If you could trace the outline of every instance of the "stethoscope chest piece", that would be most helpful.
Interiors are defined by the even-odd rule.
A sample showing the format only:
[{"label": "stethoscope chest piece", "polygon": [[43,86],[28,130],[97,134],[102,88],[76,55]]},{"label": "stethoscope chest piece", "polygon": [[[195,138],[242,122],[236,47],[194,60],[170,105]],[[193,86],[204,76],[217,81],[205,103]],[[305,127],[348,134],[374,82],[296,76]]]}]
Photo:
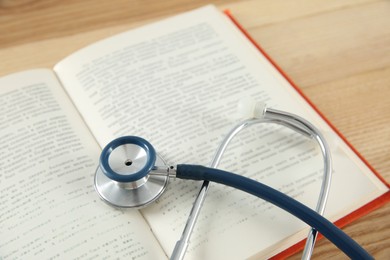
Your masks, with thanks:
[{"label": "stethoscope chest piece", "polygon": [[169,177],[161,175],[149,175],[149,172],[156,167],[165,167],[166,165],[162,158],[156,153],[152,145],[142,138],[133,136],[124,136],[109,143],[103,150],[100,159],[100,164],[96,171],[95,178],[95,188],[101,198],[109,204],[116,207],[137,208],[143,207],[155,201],[163,192],[167,186]]}]

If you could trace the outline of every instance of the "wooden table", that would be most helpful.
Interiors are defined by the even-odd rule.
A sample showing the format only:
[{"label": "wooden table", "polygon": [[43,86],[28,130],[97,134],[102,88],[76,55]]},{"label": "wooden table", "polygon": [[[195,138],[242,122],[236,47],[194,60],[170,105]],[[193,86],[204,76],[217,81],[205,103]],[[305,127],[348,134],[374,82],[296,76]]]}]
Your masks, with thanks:
[{"label": "wooden table", "polygon": [[[247,0],[214,1],[176,0],[155,1],[115,0],[106,1],[88,0],[58,1],[50,0],[0,0],[0,76],[21,70],[42,67],[52,67],[56,62],[76,50],[97,40],[164,17],[209,3],[214,3],[221,9],[229,8],[234,15],[249,32],[346,137],[379,173],[390,182],[390,1],[370,0],[296,0],[292,1],[274,0],[255,1]],[[390,204],[380,208],[343,229],[378,259],[390,258]],[[314,255],[315,259],[345,256],[326,240],[318,242]],[[300,255],[296,254],[292,259],[298,259]]]}]

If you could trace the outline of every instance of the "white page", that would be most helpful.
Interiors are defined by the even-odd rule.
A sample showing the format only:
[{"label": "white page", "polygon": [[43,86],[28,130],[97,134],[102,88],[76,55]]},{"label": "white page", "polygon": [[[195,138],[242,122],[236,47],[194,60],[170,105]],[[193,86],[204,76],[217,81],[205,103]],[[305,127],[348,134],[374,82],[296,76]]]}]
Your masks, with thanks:
[{"label": "white page", "polygon": [[2,145],[0,149],[0,189],[1,193],[0,216],[0,259],[59,259],[124,258],[130,255],[135,259],[157,259],[166,258],[161,248],[153,236],[143,218],[137,211],[126,212],[111,209],[97,198],[93,186],[93,178],[100,149],[79,116],[51,70],[34,70],[10,75],[0,79],[0,138]]},{"label": "white page", "polygon": [[[56,65],[55,70],[101,146],[105,146],[112,138],[124,135],[139,135],[151,141],[157,150],[168,162],[181,163],[209,164],[219,142],[237,121],[234,115],[238,100],[249,95],[274,107],[296,113],[308,119],[325,132],[332,132],[329,128],[253,46],[246,40],[230,21],[211,6],[115,36],[90,46],[72,55]],[[246,258],[263,250],[271,254],[273,245],[303,229],[305,225],[283,212],[261,201],[219,185],[212,185],[192,238],[188,254],[189,259]],[[223,160],[221,167],[259,180],[288,194],[314,208],[316,204],[322,173],[322,161],[318,148],[304,138],[288,130],[273,126],[260,126],[256,133],[250,131],[233,143]],[[327,214],[332,219],[338,218],[366,203],[387,189],[371,175],[370,170],[342,143],[337,149],[334,165],[335,173]],[[201,183],[176,180],[157,203],[142,211],[166,252],[170,253],[183,228],[193,201]],[[279,250],[297,242],[293,240],[284,244]],[[350,189],[345,195],[345,183],[349,183]],[[298,235],[301,239],[307,234],[304,230]]]}]

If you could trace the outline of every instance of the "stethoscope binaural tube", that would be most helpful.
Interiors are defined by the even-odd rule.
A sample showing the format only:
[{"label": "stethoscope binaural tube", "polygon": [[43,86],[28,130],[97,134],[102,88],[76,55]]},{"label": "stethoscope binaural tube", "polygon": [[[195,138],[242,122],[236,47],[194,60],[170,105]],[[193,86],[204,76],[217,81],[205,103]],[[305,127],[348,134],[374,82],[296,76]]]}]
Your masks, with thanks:
[{"label": "stethoscope binaural tube", "polygon": [[[224,152],[233,138],[243,130],[250,126],[265,123],[273,123],[282,125],[315,140],[320,147],[324,162],[323,179],[317,204],[316,211],[322,215],[324,211],[328,196],[330,187],[332,172],[332,165],[331,161],[330,150],[325,139],[321,133],[316,127],[306,120],[296,115],[275,109],[267,108],[263,103],[254,103],[251,99],[249,102],[245,102],[244,106],[246,111],[246,116],[250,118],[243,121],[236,125],[225,137],[218,148],[214,157],[210,165],[211,168],[217,168]],[[209,181],[204,181],[194,202],[192,208],[181,236],[176,244],[170,260],[181,260],[183,259],[192,233],[201,208],[204,202],[209,186]],[[308,235],[302,257],[302,260],[310,259],[313,251],[317,235],[317,230],[312,228]]]}]

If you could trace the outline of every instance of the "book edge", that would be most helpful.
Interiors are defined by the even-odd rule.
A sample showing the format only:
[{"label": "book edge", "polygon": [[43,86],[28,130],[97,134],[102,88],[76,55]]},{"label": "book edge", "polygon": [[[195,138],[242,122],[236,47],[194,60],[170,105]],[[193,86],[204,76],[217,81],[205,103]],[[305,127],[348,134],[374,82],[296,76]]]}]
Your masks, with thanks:
[{"label": "book edge", "polygon": [[[335,126],[330,121],[318,108],[303,92],[282,69],[251,36],[248,32],[238,21],[233,15],[229,9],[222,11],[254,46],[271,64],[289,83],[297,92],[331,128],[347,145],[358,157],[375,175],[389,190],[390,186],[386,181],[376,170],[357,150]],[[335,225],[339,227],[343,227],[366,215],[389,202],[390,202],[390,191],[388,191],[366,204],[334,222]],[[284,250],[271,258],[272,259],[283,259],[296,253],[303,249],[305,244],[306,239],[303,239],[292,246]],[[324,237],[319,233],[318,240]]]}]

